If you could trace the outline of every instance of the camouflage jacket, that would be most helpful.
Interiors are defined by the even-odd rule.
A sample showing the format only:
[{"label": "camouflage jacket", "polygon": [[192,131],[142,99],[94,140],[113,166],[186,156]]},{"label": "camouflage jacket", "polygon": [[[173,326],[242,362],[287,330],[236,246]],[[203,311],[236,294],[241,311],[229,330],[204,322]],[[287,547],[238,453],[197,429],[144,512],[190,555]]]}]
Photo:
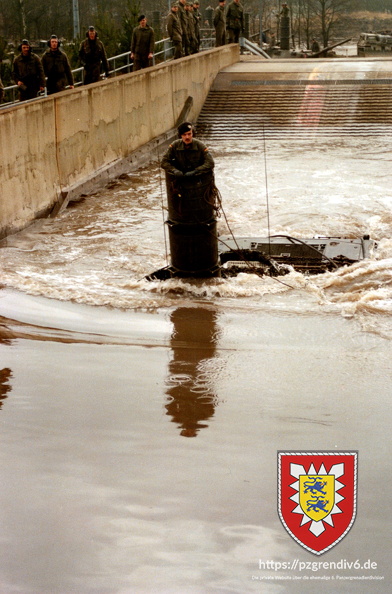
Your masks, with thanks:
[{"label": "camouflage jacket", "polygon": [[171,11],[167,17],[167,31],[169,36],[172,41],[182,41],[182,29],[180,21],[177,15]]},{"label": "camouflage jacket", "polygon": [[86,68],[95,67],[102,62],[103,68],[106,74],[108,74],[110,69],[105,50],[103,43],[96,37],[93,41],[88,38],[86,38],[81,44],[79,52],[79,58],[81,62]]},{"label": "camouflage jacket", "polygon": [[24,56],[21,54],[15,58],[13,65],[13,80],[17,85],[19,81],[28,87],[34,87],[38,89],[46,86],[44,72],[40,58],[35,54],[30,51],[28,55]]},{"label": "camouflage jacket", "polygon": [[229,5],[226,14],[226,25],[227,29],[239,30],[244,31],[244,14],[242,5],[238,3],[238,4],[233,1]]},{"label": "camouflage jacket", "polygon": [[48,92],[55,92],[64,90],[67,85],[73,86],[74,82],[68,58],[65,53],[58,49],[55,52],[49,49],[42,55],[42,64],[45,74],[47,77],[47,82]]}]

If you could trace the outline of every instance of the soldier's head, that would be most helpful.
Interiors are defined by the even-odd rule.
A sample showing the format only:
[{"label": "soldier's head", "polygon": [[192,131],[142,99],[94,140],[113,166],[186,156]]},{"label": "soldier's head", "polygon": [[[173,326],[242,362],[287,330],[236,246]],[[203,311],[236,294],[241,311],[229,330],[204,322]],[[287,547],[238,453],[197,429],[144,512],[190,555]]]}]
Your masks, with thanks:
[{"label": "soldier's head", "polygon": [[145,28],[147,23],[147,19],[145,15],[140,15],[138,18],[138,22],[140,27]]},{"label": "soldier's head", "polygon": [[198,10],[200,5],[199,1],[197,0],[196,0],[193,2],[193,6],[195,10]]},{"label": "soldier's head", "polygon": [[193,126],[191,122],[183,122],[178,128],[178,134],[179,138],[181,138],[185,145],[186,144],[190,144],[192,141],[194,130],[193,131]]},{"label": "soldier's head", "polygon": [[27,56],[31,50],[31,46],[28,40],[26,39],[24,39],[19,46],[19,50],[21,51],[22,55]]},{"label": "soldier's head", "polygon": [[94,26],[89,26],[88,30],[87,35],[90,40],[92,40],[96,39],[97,35],[97,33]]},{"label": "soldier's head", "polygon": [[171,7],[171,11],[175,13],[179,12],[178,11],[178,6],[177,2],[173,3],[172,3]]},{"label": "soldier's head", "polygon": [[50,38],[48,44],[51,50],[53,51],[57,50],[60,44],[57,35],[52,34]]},{"label": "soldier's head", "polygon": [[224,7],[226,2],[224,1],[226,0],[219,0],[219,5]]}]

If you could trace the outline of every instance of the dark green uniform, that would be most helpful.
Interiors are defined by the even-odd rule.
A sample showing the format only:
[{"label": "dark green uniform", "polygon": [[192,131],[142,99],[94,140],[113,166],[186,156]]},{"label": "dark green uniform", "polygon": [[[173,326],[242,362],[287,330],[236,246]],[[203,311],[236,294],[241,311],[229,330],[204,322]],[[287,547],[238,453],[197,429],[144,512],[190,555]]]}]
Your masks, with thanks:
[{"label": "dark green uniform", "polygon": [[42,63],[45,74],[47,77],[47,93],[51,94],[65,90],[67,85],[72,86],[74,85],[73,77],[68,59],[65,53],[59,49],[53,50],[49,49],[42,55]]},{"label": "dark green uniform", "polygon": [[79,58],[84,67],[84,84],[89,84],[100,80],[101,68],[101,62],[106,76],[109,76],[109,64],[106,55],[105,49],[102,42],[99,40],[97,34],[93,40],[89,38],[87,32],[87,38],[81,44],[79,52]]},{"label": "dark green uniform", "polygon": [[[190,9],[186,9],[185,13],[187,26],[188,50],[188,54],[193,54],[197,52],[197,42],[195,28],[195,21],[193,15],[193,7],[188,8]],[[187,5],[190,6],[192,5]]]},{"label": "dark green uniform", "polygon": [[167,15],[167,31],[170,38],[173,44],[174,50],[174,59],[180,58],[184,55],[182,45],[182,30],[181,25],[178,14],[172,11]]},{"label": "dark green uniform", "polygon": [[187,17],[185,5],[185,1],[184,3],[179,2],[178,7],[178,17],[181,25],[182,33],[182,46],[183,52],[185,56],[189,55],[189,47],[188,28]]},{"label": "dark green uniform", "polygon": [[144,27],[138,26],[134,28],[132,37],[131,48],[131,52],[134,56],[133,71],[136,71],[151,66],[151,61],[148,56],[154,53],[154,31],[148,24]]},{"label": "dark green uniform", "polygon": [[244,17],[243,8],[240,4],[233,1],[229,5],[226,14],[226,25],[228,32],[228,43],[238,43],[240,34],[244,29]]},{"label": "dark green uniform", "polygon": [[23,86],[18,88],[20,95],[20,101],[36,98],[40,88],[45,88],[46,85],[44,72],[40,58],[29,50],[28,56],[21,54],[15,58],[13,65],[13,79],[17,85],[19,81],[23,83]]},{"label": "dark green uniform", "polygon": [[213,23],[215,28],[215,33],[216,41],[215,46],[219,47],[226,44],[226,22],[225,7],[222,5],[220,5],[215,8],[214,15]]},{"label": "dark green uniform", "polygon": [[200,48],[200,29],[201,17],[201,13],[198,8],[198,5],[193,4],[193,15],[195,28],[196,44],[196,52],[198,52]]},{"label": "dark green uniform", "polygon": [[185,174],[192,175],[198,175],[212,171],[214,167],[214,161],[206,146],[201,142],[193,138],[191,143],[187,145],[180,139],[173,142],[169,147],[161,162],[161,166],[170,174],[180,177]]}]

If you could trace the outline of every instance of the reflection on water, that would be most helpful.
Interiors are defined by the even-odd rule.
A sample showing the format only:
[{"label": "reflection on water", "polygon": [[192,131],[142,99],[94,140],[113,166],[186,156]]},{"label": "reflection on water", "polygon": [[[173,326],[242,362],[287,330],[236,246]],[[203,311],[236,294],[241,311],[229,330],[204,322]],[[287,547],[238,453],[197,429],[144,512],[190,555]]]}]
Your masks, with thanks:
[{"label": "reflection on water", "polygon": [[7,320],[4,316],[0,316],[0,344],[4,344],[7,345],[11,344],[10,333],[10,332],[7,325]]},{"label": "reflection on water", "polygon": [[206,363],[215,356],[217,335],[216,320],[216,312],[204,308],[182,307],[173,311],[170,317],[173,327],[171,338],[172,359],[169,365],[169,374],[167,380],[168,387],[167,391],[168,399],[166,406],[167,413],[181,430],[181,435],[187,437],[195,437],[201,428],[209,427],[206,421],[214,415],[216,395],[208,379]]},{"label": "reflection on water", "polygon": [[7,368],[0,369],[0,409],[1,409],[3,405],[3,401],[8,397],[7,395],[11,390],[12,389],[10,383],[9,385],[9,381],[12,376],[12,371],[11,369],[6,367]]}]

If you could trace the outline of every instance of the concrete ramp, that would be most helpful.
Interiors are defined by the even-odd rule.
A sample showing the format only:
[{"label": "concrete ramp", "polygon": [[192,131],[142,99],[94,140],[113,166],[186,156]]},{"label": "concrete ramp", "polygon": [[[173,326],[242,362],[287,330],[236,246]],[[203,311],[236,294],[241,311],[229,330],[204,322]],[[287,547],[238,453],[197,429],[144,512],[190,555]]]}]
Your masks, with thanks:
[{"label": "concrete ramp", "polygon": [[392,61],[383,59],[366,60],[358,59],[285,59],[265,60],[248,56],[245,61],[241,61],[221,71],[215,79],[198,119],[197,128],[199,134],[208,140],[225,138],[252,137],[258,138],[265,133],[269,136],[330,134],[369,135],[383,135],[391,132],[392,120]]}]

